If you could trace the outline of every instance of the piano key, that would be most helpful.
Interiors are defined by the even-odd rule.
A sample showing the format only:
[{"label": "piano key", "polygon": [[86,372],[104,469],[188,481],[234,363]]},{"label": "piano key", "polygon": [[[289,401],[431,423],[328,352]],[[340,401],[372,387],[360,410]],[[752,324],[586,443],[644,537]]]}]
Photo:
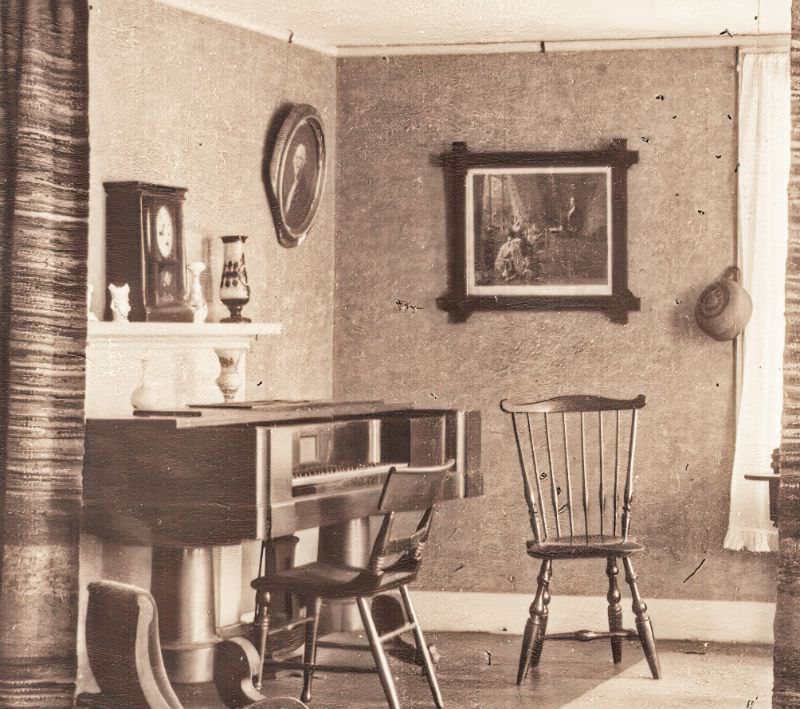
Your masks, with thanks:
[{"label": "piano key", "polygon": [[298,496],[297,488],[307,488],[318,485],[329,485],[339,482],[346,483],[350,482],[357,487],[359,479],[378,476],[385,476],[392,467],[402,468],[407,467],[408,463],[385,463],[381,464],[369,464],[350,466],[327,466],[323,468],[309,469],[293,473],[292,482],[292,496]]}]

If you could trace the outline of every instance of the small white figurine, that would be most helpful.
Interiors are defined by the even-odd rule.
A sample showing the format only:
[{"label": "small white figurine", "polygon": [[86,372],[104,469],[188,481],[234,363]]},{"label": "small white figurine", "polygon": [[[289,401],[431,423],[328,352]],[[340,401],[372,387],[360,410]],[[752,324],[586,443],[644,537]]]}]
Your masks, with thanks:
[{"label": "small white figurine", "polygon": [[201,323],[205,322],[208,312],[208,307],[203,294],[201,279],[201,275],[206,268],[206,264],[202,261],[193,261],[186,266],[191,275],[191,280],[187,303],[193,314],[193,322],[197,323]]},{"label": "small white figurine", "polygon": [[129,301],[129,295],[130,291],[129,284],[126,283],[122,286],[116,286],[113,284],[109,284],[108,288],[111,298],[111,303],[110,307],[113,321],[118,322],[127,322],[131,307]]},{"label": "small white figurine", "polygon": [[94,289],[92,285],[88,283],[87,288],[87,298],[86,302],[87,310],[87,321],[96,321],[98,320],[97,316],[93,313],[91,309]]}]

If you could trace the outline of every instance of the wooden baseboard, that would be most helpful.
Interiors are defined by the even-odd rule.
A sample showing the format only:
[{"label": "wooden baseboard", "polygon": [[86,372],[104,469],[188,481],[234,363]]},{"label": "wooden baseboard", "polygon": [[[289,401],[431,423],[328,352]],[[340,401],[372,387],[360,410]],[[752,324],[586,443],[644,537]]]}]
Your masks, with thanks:
[{"label": "wooden baseboard", "polygon": [[[683,599],[646,599],[656,638],[666,639],[769,644],[773,642],[774,603]],[[422,591],[412,589],[413,601],[425,631],[480,632],[522,634],[533,594]],[[605,627],[607,603],[605,597],[575,596],[554,596],[550,605],[548,634],[583,629],[601,630]],[[623,609],[626,626],[634,627],[629,600],[623,599]]]}]

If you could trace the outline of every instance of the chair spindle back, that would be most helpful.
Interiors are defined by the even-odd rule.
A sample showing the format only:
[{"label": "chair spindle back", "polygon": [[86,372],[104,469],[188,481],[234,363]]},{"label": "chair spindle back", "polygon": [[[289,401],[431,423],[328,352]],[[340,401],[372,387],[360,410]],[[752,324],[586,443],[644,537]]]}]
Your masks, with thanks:
[{"label": "chair spindle back", "polygon": [[594,536],[627,539],[629,534],[633,485],[633,470],[638,410],[645,406],[645,397],[641,395],[631,400],[611,399],[593,396],[575,395],[536,401],[524,398],[503,399],[500,407],[511,416],[531,528],[537,543],[566,539],[577,544]]}]

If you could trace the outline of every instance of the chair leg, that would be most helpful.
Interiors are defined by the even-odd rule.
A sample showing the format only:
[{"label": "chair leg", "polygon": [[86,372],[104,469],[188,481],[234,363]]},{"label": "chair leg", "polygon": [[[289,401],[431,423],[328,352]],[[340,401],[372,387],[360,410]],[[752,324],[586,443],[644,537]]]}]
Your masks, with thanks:
[{"label": "chair leg", "polygon": [[521,684],[528,672],[529,667],[537,665],[541,657],[549,612],[548,606],[550,601],[549,584],[552,573],[552,560],[546,560],[542,562],[537,580],[537,590],[529,611],[529,617],[527,621],[520,655],[517,679],[517,684]]},{"label": "chair leg", "polygon": [[533,614],[533,605],[531,605],[528,618],[525,625],[523,636],[518,668],[517,680],[516,681],[517,685],[521,684],[526,676],[530,663],[531,658],[534,632],[538,635],[540,625],[534,625]]},{"label": "chair leg", "polygon": [[271,598],[269,591],[258,590],[256,594],[256,611],[255,624],[259,633],[259,655],[260,659],[258,673],[255,685],[256,689],[260,690],[263,682],[264,667],[269,627],[269,606]]},{"label": "chair leg", "polygon": [[630,557],[624,557],[623,562],[626,575],[626,580],[631,590],[633,611],[636,619],[636,626],[640,641],[653,678],[658,680],[661,676],[661,670],[651,622],[647,613],[647,606],[641,597],[636,582],[637,578]]},{"label": "chair leg", "polygon": [[303,678],[303,688],[301,696],[302,701],[306,703],[311,702],[311,687],[313,678],[314,670],[313,666],[316,662],[318,630],[319,630],[319,618],[321,609],[322,601],[321,597],[315,597],[312,604],[307,604],[307,612],[313,612],[313,620],[307,623],[305,629],[304,663]]},{"label": "chair leg", "polygon": [[390,709],[400,709],[400,704],[386,655],[383,649],[381,641],[373,620],[367,599],[363,597],[356,597],[357,604],[381,682]]},{"label": "chair leg", "polygon": [[543,568],[542,613],[538,636],[534,638],[533,652],[530,663],[532,667],[538,666],[543,648],[548,623],[549,613],[549,604],[551,599],[551,595],[549,591],[549,585],[552,573],[552,561],[548,561],[546,568]]},{"label": "chair leg", "polygon": [[437,708],[440,709],[444,706],[443,700],[436,676],[433,661],[427,646],[406,585],[401,585],[399,589],[408,620],[413,624],[413,632],[417,648],[423,659],[423,666],[433,699]]},{"label": "chair leg", "polygon": [[[608,606],[608,615],[609,631],[612,633],[622,631],[623,627],[622,619],[621,594],[619,590],[617,577],[619,572],[617,557],[609,556],[607,560],[606,572],[609,584],[607,596]],[[611,644],[613,663],[617,664],[621,663],[622,657],[622,638],[612,636],[610,640]]]}]

